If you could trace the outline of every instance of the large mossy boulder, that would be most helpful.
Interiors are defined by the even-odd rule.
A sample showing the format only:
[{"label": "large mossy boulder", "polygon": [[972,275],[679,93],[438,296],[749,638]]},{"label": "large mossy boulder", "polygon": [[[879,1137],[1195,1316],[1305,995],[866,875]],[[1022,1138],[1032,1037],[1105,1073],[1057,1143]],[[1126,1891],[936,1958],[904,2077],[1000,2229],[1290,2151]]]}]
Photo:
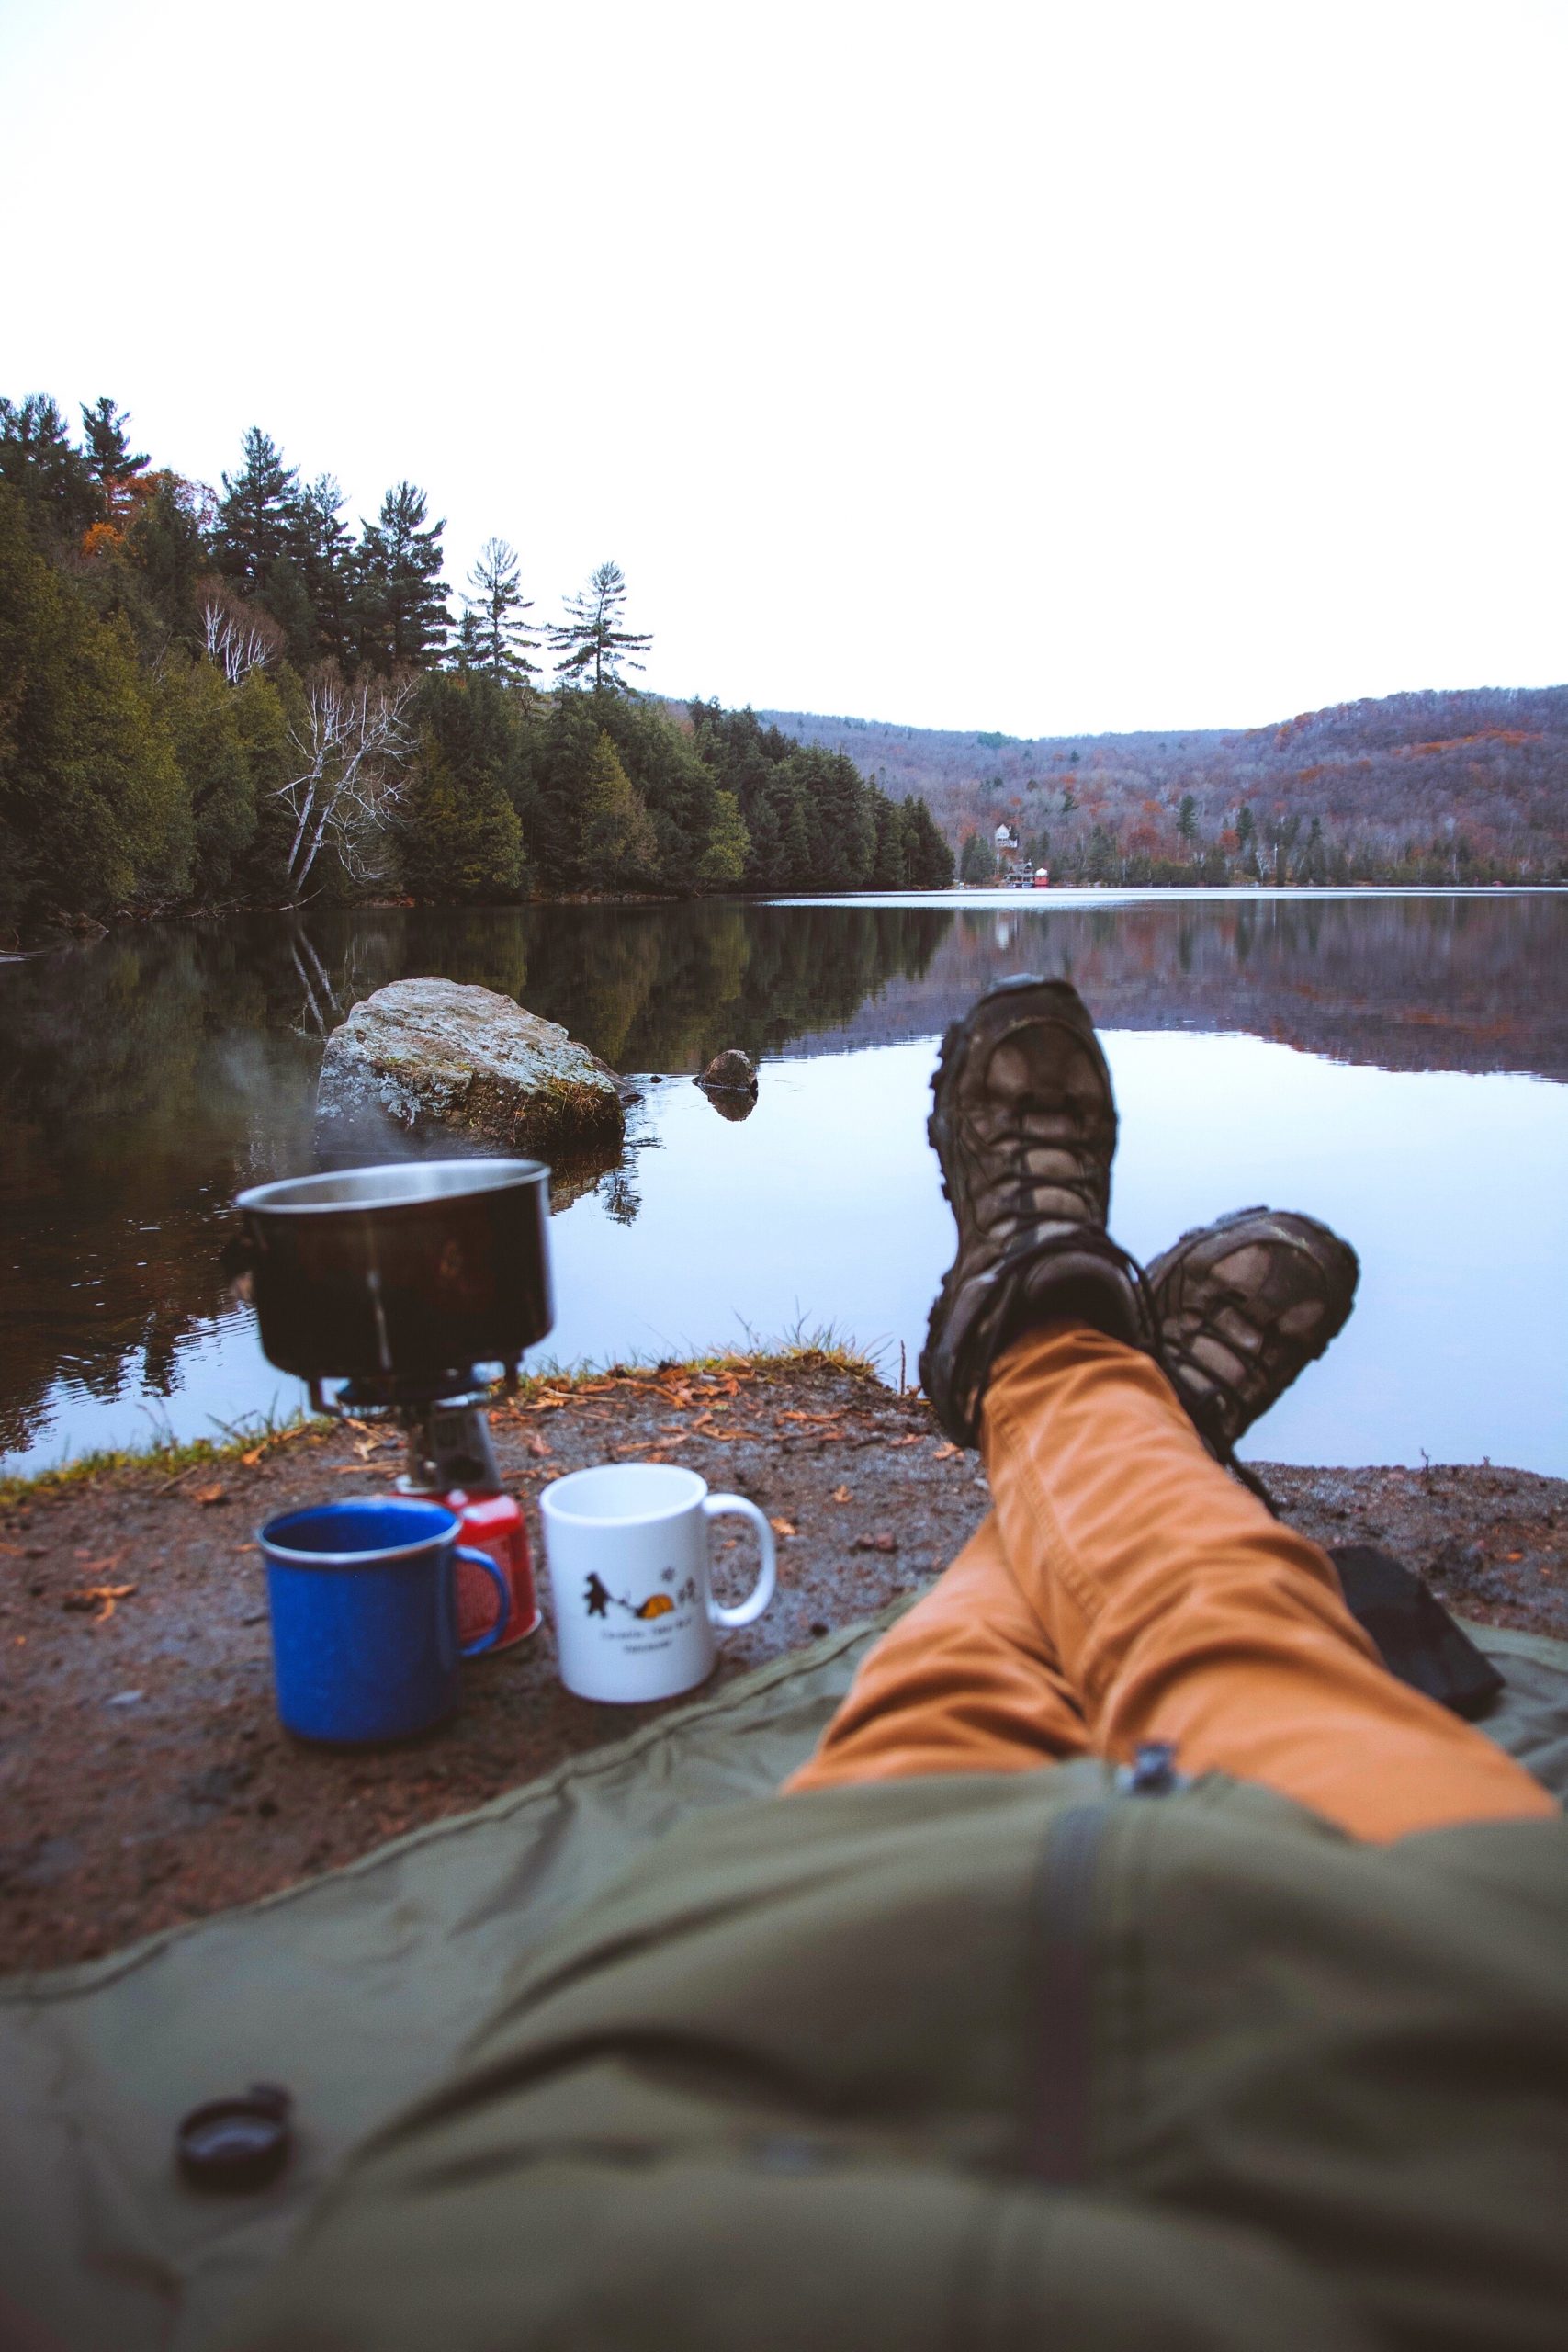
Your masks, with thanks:
[{"label": "large mossy boulder", "polygon": [[320,1074],[317,1106],[317,1145],[330,1149],[386,1123],[408,1135],[447,1134],[511,1153],[550,1160],[617,1147],[625,1131],[625,1102],[637,1092],[560,1025],[537,1018],[505,995],[435,977],[392,982],[356,1005],[328,1039]]}]

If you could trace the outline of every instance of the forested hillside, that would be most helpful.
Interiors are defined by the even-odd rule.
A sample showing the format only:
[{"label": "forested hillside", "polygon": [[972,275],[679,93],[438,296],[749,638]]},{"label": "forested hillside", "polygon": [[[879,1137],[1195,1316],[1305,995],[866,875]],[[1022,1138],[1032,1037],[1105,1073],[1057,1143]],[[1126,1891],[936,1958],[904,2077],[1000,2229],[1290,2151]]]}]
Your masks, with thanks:
[{"label": "forested hillside", "polygon": [[1554,880],[1568,877],[1568,687],[1416,693],[1336,707],[1259,729],[1020,739],[996,733],[938,732],[874,722],[773,711],[762,718],[806,742],[845,752],[890,793],[920,792],[947,837],[963,850],[965,879],[995,873],[992,836],[1002,820],[1017,827],[1021,852],[1062,879],[1133,883],[1223,882],[1251,876],[1279,882]]},{"label": "forested hillside", "polygon": [[537,894],[939,887],[953,878],[953,857],[920,803],[865,784],[850,758],[707,704],[671,709],[633,686],[650,639],[628,625],[626,582],[607,561],[550,623],[536,621],[514,549],[492,537],[455,602],[443,576],[442,531],[421,488],[401,481],[355,529],[334,478],[302,482],[268,435],[254,427],[218,491],[151,463],[111,400],[84,410],[79,439],[50,398],[0,399],[0,941],[82,916],[238,903],[271,907],[404,895],[421,900],[506,901]]}]

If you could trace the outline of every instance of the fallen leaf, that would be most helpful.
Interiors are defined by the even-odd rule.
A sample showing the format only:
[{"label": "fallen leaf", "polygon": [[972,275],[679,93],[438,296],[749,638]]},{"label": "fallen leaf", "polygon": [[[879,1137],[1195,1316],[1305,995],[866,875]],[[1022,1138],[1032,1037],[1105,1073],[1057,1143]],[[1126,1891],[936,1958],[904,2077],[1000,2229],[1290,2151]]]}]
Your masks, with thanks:
[{"label": "fallen leaf", "polygon": [[795,1522],[784,1517],[772,1517],[769,1522],[773,1531],[779,1535],[785,1538],[793,1537],[798,1532]]},{"label": "fallen leaf", "polygon": [[203,1507],[211,1507],[225,1504],[229,1498],[221,1483],[216,1482],[209,1486],[191,1489],[191,1500]]},{"label": "fallen leaf", "polygon": [[135,1593],[138,1586],[133,1582],[121,1585],[102,1585],[86,1588],[64,1597],[61,1605],[64,1611],[78,1613],[94,1612],[94,1623],[101,1624],[112,1617],[119,1600]]},{"label": "fallen leaf", "polygon": [[242,1454],[241,1459],[242,1466],[254,1467],[258,1465],[263,1458],[265,1447],[259,1446]]},{"label": "fallen leaf", "polygon": [[916,1432],[889,1440],[889,1450],[895,1450],[918,1444],[922,1442],[922,1433]]},{"label": "fallen leaf", "polygon": [[951,1458],[958,1454],[961,1449],[951,1442],[944,1442],[936,1449],[933,1459],[940,1461]]},{"label": "fallen leaf", "polygon": [[852,1499],[851,1492],[847,1486],[841,1485],[831,1493],[830,1499],[837,1504],[848,1504]]},{"label": "fallen leaf", "polygon": [[851,1548],[855,1551],[883,1554],[894,1554],[897,1549],[897,1540],[892,1533],[887,1532],[878,1532],[874,1533],[863,1533],[856,1537]]},{"label": "fallen leaf", "polygon": [[529,1452],[537,1458],[550,1457],[554,1449],[541,1432],[532,1432],[526,1440]]},{"label": "fallen leaf", "polygon": [[1524,1556],[1521,1552],[1516,1551],[1505,1555],[1508,1563],[1516,1563],[1521,1560]]}]

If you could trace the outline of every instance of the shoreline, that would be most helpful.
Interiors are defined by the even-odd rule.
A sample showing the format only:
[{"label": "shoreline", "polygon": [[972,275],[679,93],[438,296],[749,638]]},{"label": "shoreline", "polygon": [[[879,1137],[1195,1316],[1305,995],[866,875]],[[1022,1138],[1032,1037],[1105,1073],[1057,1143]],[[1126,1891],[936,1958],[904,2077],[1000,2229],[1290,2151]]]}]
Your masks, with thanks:
[{"label": "shoreline", "polygon": [[385,897],[278,908],[239,900],[198,905],[115,909],[102,918],[78,911],[0,934],[0,965],[29,961],[110,936],[116,930],[159,923],[213,922],[231,916],[304,919],[312,913],[351,914],[401,910],[493,912],[560,906],[671,906],[732,901],[762,906],[901,905],[939,906],[982,902],[1015,907],[1021,901],[1040,906],[1168,899],[1252,902],[1261,899],[1315,901],[1366,898],[1490,898],[1505,895],[1568,895],[1568,881],[1517,878],[1481,883],[1414,883],[1363,881],[1317,884],[1224,881],[1135,884],[1105,882],[1054,883],[1045,889],[998,882],[953,884],[938,890],[913,886],[886,891],[859,888],[795,892],[736,888],[626,892],[571,892],[471,901]]},{"label": "shoreline", "polygon": [[[465,1670],[464,1709],[448,1725],[396,1747],[348,1752],[310,1747],[281,1732],[273,1707],[265,1573],[253,1532],[270,1514],[329,1494],[387,1491],[401,1466],[400,1439],[374,1426],[305,1421],[249,1440],[99,1459],[0,1487],[0,1640],[8,1663],[3,1709],[0,1973],[84,1960],[348,1863],[393,1836],[479,1804],[666,1712],[594,1705],[568,1696],[557,1679],[549,1621],[528,1641]],[[955,1555],[988,1507],[977,1458],[945,1444],[922,1398],[886,1387],[851,1352],[802,1349],[531,1379],[492,1410],[502,1478],[524,1499],[542,1588],[536,1496],[547,1480],[596,1459],[676,1459],[761,1504],[779,1532],[779,1594],[758,1623],[725,1639],[715,1686],[916,1593]],[[1314,1469],[1258,1464],[1287,1517],[1322,1543],[1375,1542],[1424,1574],[1457,1613],[1493,1623],[1568,1637],[1568,1481],[1485,1465]]]}]

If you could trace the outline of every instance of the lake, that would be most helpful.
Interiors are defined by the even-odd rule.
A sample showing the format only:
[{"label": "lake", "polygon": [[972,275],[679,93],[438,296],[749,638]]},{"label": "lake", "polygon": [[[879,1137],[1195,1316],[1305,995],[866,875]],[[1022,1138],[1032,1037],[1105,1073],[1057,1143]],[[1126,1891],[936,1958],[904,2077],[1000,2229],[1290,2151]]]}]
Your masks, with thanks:
[{"label": "lake", "polygon": [[[1568,1474],[1568,893],[1251,892],[983,894],[786,902],[333,912],[139,926],[0,970],[0,1449],[6,1469],[43,1467],[85,1450],[214,1432],[301,1398],[259,1355],[250,1311],[228,1296],[217,1262],[237,1188],[312,1168],[313,1089],[324,1035],[355,1000],[394,978],[431,972],[506,991],[648,1083],[615,1165],[566,1170],[552,1233],[559,1319],[532,1363],[672,1355],[829,1326],[912,1377],[931,1295],[951,1253],[951,1227],[923,1125],[940,1032],[992,978],[1024,968],[1074,978],[1102,1028],[1122,1119],[1111,1228],[1141,1258],[1224,1209],[1263,1200],[1326,1216],[1361,1252],[1362,1289],[1348,1332],[1252,1437],[1256,1455],[1298,1462],[1493,1461]],[[748,1050],[762,1069],[756,1110],[728,1121],[689,1080],[724,1046]]]}]

